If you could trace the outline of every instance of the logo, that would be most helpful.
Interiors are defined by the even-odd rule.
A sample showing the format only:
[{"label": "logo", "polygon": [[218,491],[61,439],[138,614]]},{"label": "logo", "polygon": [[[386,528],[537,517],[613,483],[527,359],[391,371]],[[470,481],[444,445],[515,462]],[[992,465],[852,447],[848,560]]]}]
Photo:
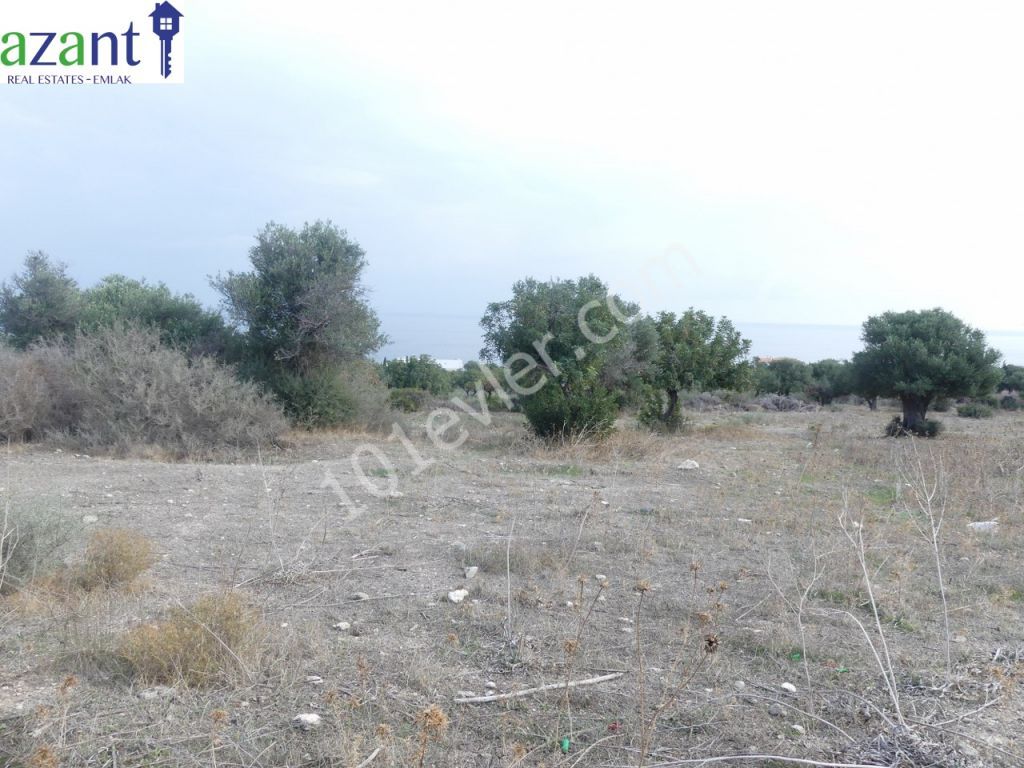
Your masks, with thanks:
[{"label": "logo", "polygon": [[143,0],[112,0],[84,3],[79,0],[51,0],[47,2],[24,3],[21,8],[6,9],[0,21],[0,84],[11,86],[130,85],[149,83],[184,83],[184,37],[182,33],[184,14],[170,2],[157,2],[152,6]]}]

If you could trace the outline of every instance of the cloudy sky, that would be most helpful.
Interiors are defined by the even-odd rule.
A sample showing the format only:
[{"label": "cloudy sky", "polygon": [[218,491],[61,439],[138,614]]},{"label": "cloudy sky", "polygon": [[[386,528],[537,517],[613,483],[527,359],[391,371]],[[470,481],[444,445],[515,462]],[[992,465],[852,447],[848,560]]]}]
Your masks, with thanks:
[{"label": "cloudy sky", "polygon": [[[28,249],[42,249],[65,262],[85,285],[112,271],[160,281],[214,304],[206,275],[245,267],[253,234],[270,220],[292,225],[327,217],[344,227],[369,253],[367,280],[395,354],[426,352],[442,357],[471,357],[479,349],[478,321],[488,301],[503,299],[519,277],[575,277],[592,271],[649,311],[695,306],[736,320],[762,354],[847,355],[856,347],[857,324],[878,311],[942,306],[989,332],[1010,359],[1024,364],[1024,332],[1019,299],[1024,249],[1024,101],[1020,86],[1024,8],[1018,3],[627,2],[292,2],[278,4],[181,0],[186,83],[182,86],[58,87],[0,85],[0,232],[0,275],[12,273]],[[840,326],[799,332],[774,325]]]}]

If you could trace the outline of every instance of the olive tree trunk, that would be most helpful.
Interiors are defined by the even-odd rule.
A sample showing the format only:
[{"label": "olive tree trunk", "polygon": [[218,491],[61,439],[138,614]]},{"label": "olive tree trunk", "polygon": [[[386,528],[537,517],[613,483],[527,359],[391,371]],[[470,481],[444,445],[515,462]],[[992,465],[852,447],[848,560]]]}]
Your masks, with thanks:
[{"label": "olive tree trunk", "polygon": [[903,412],[903,426],[905,430],[916,433],[925,421],[925,416],[932,397],[917,395],[906,395],[901,397],[902,408]]}]

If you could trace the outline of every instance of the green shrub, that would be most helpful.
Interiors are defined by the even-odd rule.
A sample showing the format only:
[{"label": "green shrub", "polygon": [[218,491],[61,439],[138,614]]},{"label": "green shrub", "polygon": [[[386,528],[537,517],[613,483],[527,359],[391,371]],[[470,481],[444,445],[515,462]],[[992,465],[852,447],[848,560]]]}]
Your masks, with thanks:
[{"label": "green shrub", "polygon": [[1021,405],[1019,400],[1014,395],[1005,395],[1000,400],[1000,408],[1013,411],[1020,409]]},{"label": "green shrub", "polygon": [[999,400],[995,394],[989,394],[977,397],[971,399],[973,403],[979,403],[992,408],[999,408]]},{"label": "green shrub", "polygon": [[993,408],[986,404],[975,402],[958,406],[957,411],[958,416],[963,417],[979,419],[992,417],[994,413]]},{"label": "green shrub", "polygon": [[415,412],[421,410],[427,402],[428,391],[424,389],[405,387],[389,390],[388,394],[391,407],[406,412]]},{"label": "green shrub", "polygon": [[903,422],[901,416],[896,416],[886,425],[885,432],[886,437],[900,437],[910,435],[927,438],[934,438],[939,436],[944,428],[943,423],[937,420],[926,419],[917,424],[915,428],[909,430],[903,426]]},{"label": "green shrub", "polygon": [[538,436],[549,439],[576,439],[590,436],[601,437],[612,431],[618,410],[614,395],[603,387],[597,380],[596,375],[588,371],[566,371],[561,379],[549,381],[537,392],[521,399],[521,408],[529,423]]},{"label": "green shrub", "polygon": [[942,413],[947,412],[951,409],[951,400],[947,397],[937,397],[931,405],[931,411]]},{"label": "green shrub", "polygon": [[279,375],[274,383],[274,391],[284,405],[285,412],[296,425],[309,429],[335,426],[347,423],[355,417],[356,405],[341,378],[339,370],[321,369],[305,375],[288,373]]}]

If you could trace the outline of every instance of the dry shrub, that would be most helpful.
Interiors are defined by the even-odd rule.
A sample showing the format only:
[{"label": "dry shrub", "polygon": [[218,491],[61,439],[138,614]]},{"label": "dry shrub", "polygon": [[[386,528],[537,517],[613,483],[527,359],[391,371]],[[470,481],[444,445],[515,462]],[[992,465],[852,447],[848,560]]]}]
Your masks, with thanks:
[{"label": "dry shrub", "polygon": [[53,435],[71,436],[77,444],[129,452],[140,446],[160,446],[177,456],[205,456],[217,449],[230,446],[247,447],[270,443],[289,426],[279,407],[253,384],[239,381],[228,368],[205,356],[190,360],[184,352],[162,344],[159,330],[122,325],[89,333],[79,332],[73,346],[57,342],[39,344],[23,354],[5,348],[0,353],[0,436],[16,440]]},{"label": "dry shrub", "polygon": [[88,591],[100,588],[109,588],[129,584],[154,563],[154,557],[151,542],[144,536],[134,531],[117,529],[103,529],[95,532],[91,537],[87,546],[84,561],[76,575],[75,580],[80,587]]},{"label": "dry shrub", "polygon": [[20,589],[33,580],[52,571],[59,566],[77,529],[70,518],[45,506],[4,497],[0,509],[0,594],[8,594]]},{"label": "dry shrub", "polygon": [[65,431],[74,423],[78,412],[77,401],[81,398],[73,384],[73,378],[70,374],[71,360],[60,345],[38,345],[25,353],[0,345],[0,439],[15,441],[26,440],[43,433]]},{"label": "dry shrub", "polygon": [[248,673],[248,662],[256,652],[259,618],[255,611],[238,593],[226,592],[202,597],[191,606],[174,608],[162,622],[139,626],[127,633],[121,644],[121,652],[131,665],[139,678],[150,683],[172,684],[180,681],[190,686],[201,687],[224,682],[239,671]]}]

